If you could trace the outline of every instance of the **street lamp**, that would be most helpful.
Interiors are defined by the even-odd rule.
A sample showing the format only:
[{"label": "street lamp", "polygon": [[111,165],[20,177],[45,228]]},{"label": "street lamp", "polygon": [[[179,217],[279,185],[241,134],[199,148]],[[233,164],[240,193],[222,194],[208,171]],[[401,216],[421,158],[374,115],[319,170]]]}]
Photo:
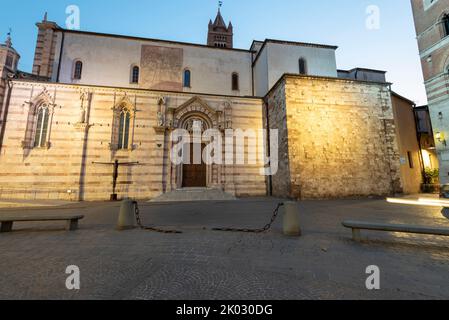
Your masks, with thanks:
[{"label": "street lamp", "polygon": [[447,143],[444,136],[444,133],[438,132],[437,131],[435,137],[437,141],[438,141],[444,145],[447,146]]}]

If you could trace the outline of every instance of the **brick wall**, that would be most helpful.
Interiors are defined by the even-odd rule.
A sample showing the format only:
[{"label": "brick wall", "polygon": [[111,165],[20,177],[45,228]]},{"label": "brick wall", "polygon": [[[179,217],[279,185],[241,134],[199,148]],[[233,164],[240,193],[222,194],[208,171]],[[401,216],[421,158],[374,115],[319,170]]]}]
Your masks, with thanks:
[{"label": "brick wall", "polygon": [[56,70],[53,70],[53,66],[55,61],[57,38],[57,34],[55,30],[58,26],[54,23],[45,21],[37,24],[38,28],[38,34],[35,52],[33,67],[33,74],[45,77],[51,77]]}]

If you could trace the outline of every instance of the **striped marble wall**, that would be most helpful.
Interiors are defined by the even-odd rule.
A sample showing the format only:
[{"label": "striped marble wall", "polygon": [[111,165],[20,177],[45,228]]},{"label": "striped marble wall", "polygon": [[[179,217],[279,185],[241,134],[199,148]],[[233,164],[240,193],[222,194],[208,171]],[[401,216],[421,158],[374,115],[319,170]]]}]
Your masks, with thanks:
[{"label": "striped marble wall", "polygon": [[[112,165],[103,163],[111,163],[115,161],[140,163],[120,167],[117,185],[118,197],[152,198],[179,186],[174,182],[179,178],[170,161],[170,126],[159,126],[158,113],[161,107],[161,96],[168,114],[176,110],[190,101],[198,99],[212,110],[219,111],[226,102],[232,107],[232,128],[260,130],[263,126],[262,111],[262,100],[255,98],[245,98],[140,90],[30,82],[26,81],[14,81],[3,145],[0,151],[0,198],[95,200],[108,200],[112,190]],[[259,174],[260,165],[247,165],[215,166],[211,172],[215,177],[210,186],[223,188],[240,196],[257,196],[266,194],[265,177]],[[114,108],[126,103],[132,110],[130,150],[112,150]],[[40,148],[32,148],[26,138],[27,131],[33,130],[30,115],[36,107],[43,103],[49,105],[51,112],[47,146]]]}]

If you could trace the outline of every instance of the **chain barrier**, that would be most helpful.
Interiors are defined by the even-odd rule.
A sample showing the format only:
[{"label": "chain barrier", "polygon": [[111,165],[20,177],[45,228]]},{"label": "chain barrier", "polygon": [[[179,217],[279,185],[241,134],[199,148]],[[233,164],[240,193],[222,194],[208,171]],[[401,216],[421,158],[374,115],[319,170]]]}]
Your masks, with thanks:
[{"label": "chain barrier", "polygon": [[161,229],[156,227],[144,226],[141,221],[140,212],[138,205],[138,204],[135,200],[134,202],[135,214],[137,223],[139,228],[143,230],[151,231],[160,233],[171,234],[181,234],[182,232],[177,230],[173,230]]},{"label": "chain barrier", "polygon": [[232,232],[255,233],[262,233],[267,231],[271,228],[277,217],[279,213],[279,209],[285,204],[283,203],[279,203],[274,211],[270,222],[260,229],[252,229],[246,228],[242,229],[234,228],[214,228],[211,230],[215,231]]},{"label": "chain barrier", "polygon": [[[273,212],[270,222],[260,229],[238,228],[213,228],[212,231],[232,232],[255,233],[262,233],[270,230],[273,224],[276,220],[278,216],[280,207],[284,206],[284,203],[279,203],[276,208]],[[144,230],[168,234],[181,234],[182,232],[177,230],[173,230],[163,229],[155,227],[145,226],[142,223],[140,215],[140,212],[137,201],[134,201],[135,214],[138,227]]]}]

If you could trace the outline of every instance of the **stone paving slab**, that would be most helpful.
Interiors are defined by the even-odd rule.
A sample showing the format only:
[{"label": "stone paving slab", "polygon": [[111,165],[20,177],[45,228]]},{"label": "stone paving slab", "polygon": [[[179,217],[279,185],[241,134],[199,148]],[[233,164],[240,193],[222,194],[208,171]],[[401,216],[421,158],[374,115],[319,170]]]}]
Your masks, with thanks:
[{"label": "stone paving slab", "polygon": [[[300,203],[300,219],[304,235],[300,239],[282,236],[282,220],[278,220],[269,232],[261,234],[215,232],[210,229],[218,226],[261,227],[268,221],[278,199],[245,199],[234,202],[159,204],[139,203],[144,223],[180,228],[184,234],[162,234],[138,230],[116,231],[115,226],[120,203],[72,204],[61,209],[45,208],[39,210],[39,214],[55,210],[86,215],[77,232],[64,232],[59,224],[39,224],[29,223],[17,224],[15,232],[0,235],[0,299],[449,299],[449,242],[443,237],[365,232],[366,241],[359,243],[351,241],[351,232],[341,226],[341,221],[347,219],[449,226],[449,222],[441,213],[440,208],[394,205],[378,200],[305,201]],[[381,268],[381,291],[368,291],[365,287],[365,268],[373,263]],[[65,288],[65,268],[69,265],[78,265],[81,271],[81,291],[70,291]],[[2,210],[0,216],[12,211]]]}]

